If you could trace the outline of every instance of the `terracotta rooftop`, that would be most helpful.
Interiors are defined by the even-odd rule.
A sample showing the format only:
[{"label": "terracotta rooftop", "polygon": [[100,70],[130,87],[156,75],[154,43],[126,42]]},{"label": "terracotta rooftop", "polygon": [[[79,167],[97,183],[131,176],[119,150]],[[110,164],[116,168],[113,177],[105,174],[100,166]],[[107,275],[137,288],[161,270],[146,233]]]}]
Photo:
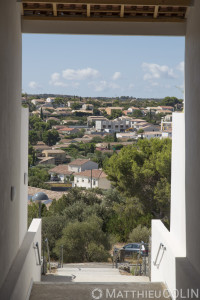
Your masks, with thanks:
[{"label": "terracotta rooftop", "polygon": [[91,170],[86,170],[82,172],[76,173],[74,173],[74,176],[87,177],[91,178],[92,175],[92,178],[97,178],[95,179],[101,178],[105,178],[108,176],[101,170],[97,169],[93,169],[91,173]]},{"label": "terracotta rooftop", "polygon": [[52,20],[93,21],[112,21],[145,22],[184,22],[187,17],[188,9],[192,4],[192,0],[77,0],[73,2],[69,0],[22,0],[22,6],[21,10],[22,18],[26,20]]},{"label": "terracotta rooftop", "polygon": [[62,128],[61,128],[57,131],[73,131],[74,129],[75,128],[64,127]]},{"label": "terracotta rooftop", "polygon": [[52,154],[55,153],[65,153],[65,151],[61,150],[45,150],[42,152],[51,154],[52,152]]},{"label": "terracotta rooftop", "polygon": [[49,173],[53,173],[60,174],[69,175],[73,174],[73,172],[68,170],[68,165],[62,164],[59,165],[49,170]]},{"label": "terracotta rooftop", "polygon": [[85,163],[90,161],[90,159],[77,159],[69,163],[69,165],[75,165],[79,166],[85,164]]}]

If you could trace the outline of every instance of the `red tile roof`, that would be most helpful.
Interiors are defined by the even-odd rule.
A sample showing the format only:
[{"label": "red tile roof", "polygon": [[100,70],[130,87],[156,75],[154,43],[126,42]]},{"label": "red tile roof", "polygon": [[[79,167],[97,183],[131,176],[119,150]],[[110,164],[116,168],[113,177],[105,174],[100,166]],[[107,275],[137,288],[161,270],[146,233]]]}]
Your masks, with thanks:
[{"label": "red tile roof", "polygon": [[90,161],[90,159],[77,159],[69,163],[69,165],[75,165],[79,166],[85,164],[85,163]]},{"label": "red tile roof", "polygon": [[59,165],[49,170],[49,173],[54,173],[58,174],[69,175],[73,174],[73,172],[68,170],[68,165],[62,164]]}]

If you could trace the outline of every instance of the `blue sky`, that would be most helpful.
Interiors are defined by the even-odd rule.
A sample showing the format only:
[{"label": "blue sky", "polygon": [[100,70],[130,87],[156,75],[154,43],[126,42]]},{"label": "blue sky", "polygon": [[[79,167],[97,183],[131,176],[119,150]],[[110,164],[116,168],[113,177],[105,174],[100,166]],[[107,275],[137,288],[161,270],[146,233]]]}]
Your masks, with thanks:
[{"label": "blue sky", "polygon": [[101,36],[57,35],[37,35],[23,34],[23,91],[29,93],[50,93],[100,97],[101,96],[115,97],[123,95],[137,97],[159,98],[167,96],[175,96],[183,99],[184,69],[184,38],[180,37],[141,37]]}]

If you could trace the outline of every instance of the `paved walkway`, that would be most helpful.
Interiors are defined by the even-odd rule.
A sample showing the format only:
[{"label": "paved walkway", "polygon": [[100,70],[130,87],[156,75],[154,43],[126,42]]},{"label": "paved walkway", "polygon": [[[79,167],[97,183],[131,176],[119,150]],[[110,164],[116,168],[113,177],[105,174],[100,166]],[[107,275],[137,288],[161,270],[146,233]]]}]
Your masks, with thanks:
[{"label": "paved walkway", "polygon": [[97,282],[106,283],[112,283],[116,282],[120,283],[131,282],[149,282],[149,278],[145,276],[133,276],[129,274],[123,275],[120,273],[118,269],[112,267],[112,264],[98,263],[85,263],[81,264],[64,264],[63,268],[58,269],[55,275],[48,275],[44,277],[43,281],[67,282],[92,283],[99,283]]},{"label": "paved walkway", "polygon": [[147,277],[143,277],[120,274],[119,269],[112,268],[112,264],[100,263],[87,263],[85,264],[64,264],[64,268],[59,268],[56,274],[52,274],[42,277],[42,282],[34,283],[31,293],[30,300],[91,300],[100,299],[104,300],[109,299],[125,299],[129,300],[134,299],[146,300],[155,299],[161,299],[159,300],[170,299],[163,293],[165,290],[165,286],[161,283],[151,283]]}]

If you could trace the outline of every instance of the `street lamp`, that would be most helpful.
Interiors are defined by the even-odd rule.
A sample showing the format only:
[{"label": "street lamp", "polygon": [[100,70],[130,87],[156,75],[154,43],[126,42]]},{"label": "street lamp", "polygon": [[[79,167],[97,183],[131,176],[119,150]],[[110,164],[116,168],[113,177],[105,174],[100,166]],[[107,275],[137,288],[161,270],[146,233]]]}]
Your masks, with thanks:
[{"label": "street lamp", "polygon": [[39,218],[41,218],[41,212],[42,202],[50,199],[48,197],[44,192],[39,192],[37,193],[32,197],[32,201],[34,201],[34,202],[39,204]]}]

